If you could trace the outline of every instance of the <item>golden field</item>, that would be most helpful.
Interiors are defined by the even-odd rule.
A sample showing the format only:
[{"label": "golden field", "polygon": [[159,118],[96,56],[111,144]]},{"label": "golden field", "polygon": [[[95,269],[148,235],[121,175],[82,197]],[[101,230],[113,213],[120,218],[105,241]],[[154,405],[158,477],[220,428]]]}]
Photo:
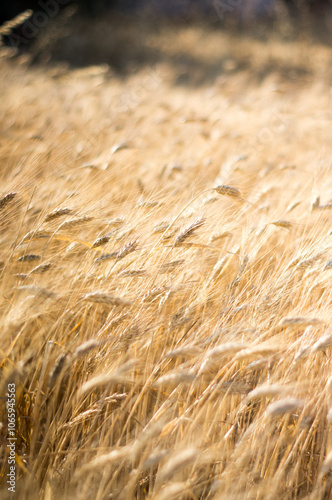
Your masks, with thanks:
[{"label": "golden field", "polygon": [[[131,61],[125,71],[115,71],[105,64],[75,68],[58,63],[30,65],[25,55],[14,59],[3,48],[0,63],[0,257],[1,398],[0,403],[2,498],[87,500],[128,499],[172,500],[327,499],[332,496],[332,372],[331,368],[332,256],[332,92],[331,49],[305,40],[290,41],[274,37],[268,46],[264,41],[198,26],[164,26],[160,32],[145,30],[144,47],[133,25],[117,40]],[[8,384],[16,384],[16,493],[8,492],[6,481],[8,465],[6,396]],[[99,32],[107,48],[105,22],[88,28],[97,48]]]}]

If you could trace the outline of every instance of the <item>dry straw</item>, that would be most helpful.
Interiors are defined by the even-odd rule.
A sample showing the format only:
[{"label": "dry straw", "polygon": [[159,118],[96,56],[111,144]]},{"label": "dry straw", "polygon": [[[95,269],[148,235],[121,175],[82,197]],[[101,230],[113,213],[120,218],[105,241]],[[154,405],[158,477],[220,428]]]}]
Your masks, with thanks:
[{"label": "dry straw", "polygon": [[326,475],[330,470],[332,467],[332,451],[330,451],[326,457],[322,465],[320,473],[322,477],[323,476]]},{"label": "dry straw", "polygon": [[[207,29],[205,38],[220,60],[242,54],[245,45],[254,75],[274,57],[274,74],[257,85],[244,85],[246,69],[228,73],[223,100],[214,81],[202,108],[197,89],[173,85],[176,69],[167,60],[146,72],[146,68],[110,78],[112,70],[102,67],[86,69],[27,65],[30,53],[14,59],[0,57],[0,114],[5,132],[1,137],[0,200],[0,305],[1,353],[0,442],[8,443],[8,380],[15,380],[17,494],[22,498],[150,500],[206,500],[287,498],[328,499],[331,487],[331,441],[332,403],[330,318],[332,293],[329,281],[332,255],[331,222],[331,142],[326,127],[327,113],[316,112],[329,106],[330,54],[321,48],[310,49],[303,64],[303,43],[273,42],[271,51],[264,51],[261,42],[235,37]],[[149,23],[145,24],[144,45],[170,54],[180,45],[198,61],[212,62],[201,43],[204,27],[185,29],[165,26],[149,35]],[[278,80],[276,72],[298,62],[313,77],[327,75],[296,93],[297,80],[288,78],[281,97],[271,90],[271,80]],[[109,19],[84,23],[85,38],[100,31],[105,49],[125,37],[117,16],[118,29],[105,30]],[[243,150],[277,112],[284,124],[245,158]],[[286,142],[288,118],[299,137],[309,124],[298,117],[299,102],[304,117],[313,117],[307,151],[296,141]],[[315,188],[324,193],[324,204],[319,198],[311,211],[313,169],[318,142],[324,154],[315,177]],[[125,44],[141,42],[141,25],[126,18]],[[126,98],[138,97],[128,113],[116,105],[116,97]],[[227,98],[234,87],[244,103],[255,102],[255,110]],[[111,145],[133,139],[132,147],[112,154]],[[279,159],[290,156],[294,170],[277,168]],[[183,161],[182,169],[168,176],[173,160]],[[184,102],[187,123],[178,123],[178,111]],[[224,160],[230,149],[239,149],[238,158]],[[38,58],[43,29],[31,56]],[[216,140],[226,130],[236,141]],[[79,168],[90,157],[96,169]],[[0,497],[8,498],[7,483],[3,480]],[[7,34],[24,16],[2,28]],[[72,34],[79,43],[80,19]],[[157,73],[158,87],[148,86]],[[31,20],[43,23],[40,13]],[[67,112],[71,127],[64,126]]]}]

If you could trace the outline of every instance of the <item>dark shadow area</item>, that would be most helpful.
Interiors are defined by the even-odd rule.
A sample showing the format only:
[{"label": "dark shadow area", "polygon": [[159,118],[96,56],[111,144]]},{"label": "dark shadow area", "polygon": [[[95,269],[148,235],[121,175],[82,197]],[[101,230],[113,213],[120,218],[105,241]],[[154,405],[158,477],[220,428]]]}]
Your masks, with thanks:
[{"label": "dark shadow area", "polygon": [[[125,2],[106,0],[73,2],[69,0],[42,0],[26,2],[22,0],[1,8],[1,21],[11,18],[26,8],[34,9],[33,14],[21,25],[14,28],[9,35],[4,36],[4,42],[19,53],[28,53],[31,64],[52,64],[63,63],[75,69],[91,65],[108,64],[112,70],[121,76],[134,73],[141,68],[154,66],[161,63],[172,66],[176,75],[174,83],[178,85],[197,86],[212,84],[222,75],[250,69],[252,65],[251,58],[243,47],[248,39],[261,43],[262,51],[268,46],[271,36],[277,36],[284,42],[309,39],[316,43],[331,45],[332,25],[329,0],[314,2],[279,1],[272,13],[267,10],[268,0],[260,3],[265,5],[265,11],[250,13],[234,9],[235,2],[201,1],[197,0],[189,5],[188,1],[178,2],[145,2],[137,0]],[[282,79],[291,81],[310,78],[310,71],[304,63],[280,63],[272,58],[267,61],[263,59],[251,76],[258,84],[271,72],[279,73]],[[231,45],[224,51],[208,40],[210,36],[218,41],[218,34],[226,34],[232,39],[242,43],[242,49],[233,49]],[[185,32],[183,45],[177,35],[181,31]],[[196,37],[190,42],[191,30],[196,30]]]}]

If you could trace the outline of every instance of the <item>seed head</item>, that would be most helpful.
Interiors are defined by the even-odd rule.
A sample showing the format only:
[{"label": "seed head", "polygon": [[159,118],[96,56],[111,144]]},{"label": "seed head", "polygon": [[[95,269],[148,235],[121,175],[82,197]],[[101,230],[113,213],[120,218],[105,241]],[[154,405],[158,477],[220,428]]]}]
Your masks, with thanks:
[{"label": "seed head", "polygon": [[63,207],[65,208],[59,208],[52,211],[47,214],[44,220],[47,222],[55,219],[61,216],[69,214],[73,212],[73,210],[67,207]]},{"label": "seed head", "polygon": [[129,254],[135,251],[138,245],[138,240],[134,240],[136,241],[130,242],[123,247],[117,254],[117,259],[119,260],[124,258],[125,257]]},{"label": "seed head", "polygon": [[11,192],[9,193],[8,193],[1,198],[0,199],[0,210],[1,210],[13,200],[17,194],[16,192]]},{"label": "seed head", "polygon": [[292,412],[298,408],[303,406],[304,405],[303,401],[300,400],[295,398],[287,398],[280,400],[270,404],[267,408],[267,411],[266,409],[267,414],[273,417],[279,416],[283,416],[284,414]]},{"label": "seed head", "polygon": [[282,228],[286,229],[290,229],[294,226],[293,225],[290,221],[284,220],[277,220],[275,221],[274,221],[270,224],[276,225],[274,226]]},{"label": "seed head", "polygon": [[41,257],[40,255],[32,254],[27,254],[20,257],[19,256],[18,262],[29,262],[39,260],[41,259]]},{"label": "seed head", "polygon": [[132,303],[122,298],[115,297],[112,295],[106,292],[102,292],[94,291],[96,292],[92,292],[85,294],[82,298],[82,300],[89,302],[109,305],[110,306],[128,306]]},{"label": "seed head", "polygon": [[216,186],[214,189],[218,194],[228,196],[233,198],[237,198],[237,199],[241,198],[241,192],[236,188],[231,186],[225,185],[218,185],[220,186]]},{"label": "seed head", "polygon": [[76,227],[92,220],[93,220],[93,217],[89,216],[80,216],[67,221],[65,221],[60,225],[58,229],[60,230],[66,229],[70,229],[74,227]]},{"label": "seed head", "polygon": [[101,246],[104,245],[109,242],[110,238],[110,236],[106,235],[104,235],[96,239],[94,243],[93,243],[91,248],[96,248]]},{"label": "seed head", "polygon": [[206,219],[202,218],[198,219],[188,227],[186,228],[176,237],[174,246],[179,246],[187,239],[191,236],[192,236],[194,232],[204,224]]},{"label": "seed head", "polygon": [[113,253],[103,254],[99,257],[96,259],[95,259],[94,263],[99,263],[110,260],[116,259],[118,255],[118,252],[111,252]]}]

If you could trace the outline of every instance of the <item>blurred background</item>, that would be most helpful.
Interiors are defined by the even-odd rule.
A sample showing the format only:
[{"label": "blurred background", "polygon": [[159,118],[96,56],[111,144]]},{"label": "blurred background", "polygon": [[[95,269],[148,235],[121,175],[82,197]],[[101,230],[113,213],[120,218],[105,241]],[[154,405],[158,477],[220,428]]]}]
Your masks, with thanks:
[{"label": "blurred background", "polygon": [[136,64],[152,63],[158,61],[162,55],[160,46],[154,45],[153,36],[162,32],[166,25],[175,29],[180,26],[197,26],[205,29],[229,31],[239,37],[244,35],[269,42],[272,33],[277,34],[285,39],[310,39],[329,46],[332,41],[332,0],[82,0],[18,0],[0,3],[0,25],[29,8],[33,11],[30,17],[22,24],[3,37],[3,43],[19,54],[29,53],[32,62],[65,61],[72,66],[79,67],[87,65],[105,63],[118,71],[124,71]]}]

